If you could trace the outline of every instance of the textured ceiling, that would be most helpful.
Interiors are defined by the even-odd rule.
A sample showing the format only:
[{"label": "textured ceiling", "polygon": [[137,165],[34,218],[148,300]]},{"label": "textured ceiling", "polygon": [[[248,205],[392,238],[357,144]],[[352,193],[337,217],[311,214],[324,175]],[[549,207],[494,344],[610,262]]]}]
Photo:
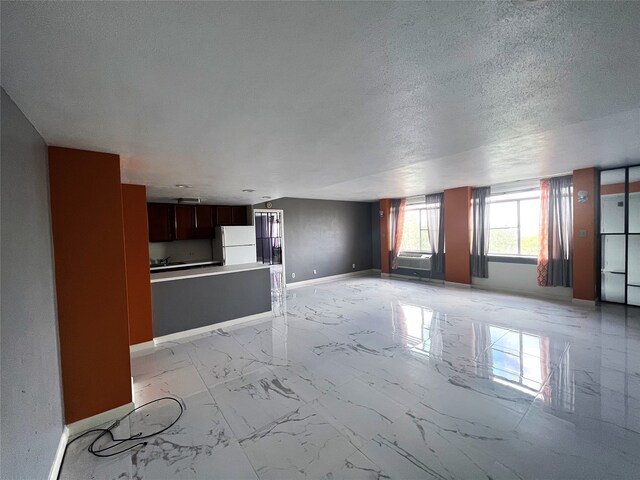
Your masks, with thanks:
[{"label": "textured ceiling", "polygon": [[[580,167],[640,162],[640,2],[467,2],[400,3],[140,2],[1,2],[2,84],[49,144],[120,153],[123,160],[123,181],[147,184],[150,198],[200,196],[212,202],[257,203],[264,195],[359,200],[422,194],[456,186],[492,184],[567,172]],[[177,183],[192,184],[192,191],[174,188]],[[241,193],[245,187],[257,190],[251,194]]]}]

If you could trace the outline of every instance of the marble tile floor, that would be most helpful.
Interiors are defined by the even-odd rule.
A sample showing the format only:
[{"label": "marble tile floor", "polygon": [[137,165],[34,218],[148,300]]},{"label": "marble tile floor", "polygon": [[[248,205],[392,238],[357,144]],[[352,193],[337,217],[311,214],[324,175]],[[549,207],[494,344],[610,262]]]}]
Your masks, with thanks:
[{"label": "marble tile floor", "polygon": [[[97,459],[83,449],[91,439],[71,445],[61,473],[61,479],[170,479],[175,478],[240,479],[640,479],[640,309],[609,305],[588,308],[565,303],[440,285],[374,277],[354,278],[285,290],[274,297],[274,316],[138,352],[131,360],[136,405],[166,395],[181,399],[186,413],[170,430],[152,439],[148,445],[109,459]],[[177,412],[177,406],[166,401],[155,404],[118,427],[122,434],[142,432],[167,423]]]}]

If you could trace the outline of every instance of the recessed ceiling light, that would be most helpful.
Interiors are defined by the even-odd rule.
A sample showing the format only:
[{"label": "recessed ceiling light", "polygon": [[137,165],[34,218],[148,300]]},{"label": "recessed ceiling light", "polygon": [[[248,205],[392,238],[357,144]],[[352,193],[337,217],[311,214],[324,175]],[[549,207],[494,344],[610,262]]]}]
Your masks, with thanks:
[{"label": "recessed ceiling light", "polygon": [[192,186],[187,184],[175,184],[175,187],[180,188],[192,188]]},{"label": "recessed ceiling light", "polygon": [[263,196],[260,198],[265,199],[269,199],[272,197],[268,196]]},{"label": "recessed ceiling light", "polygon": [[246,193],[251,193],[255,191],[254,189],[243,189],[242,191]]}]

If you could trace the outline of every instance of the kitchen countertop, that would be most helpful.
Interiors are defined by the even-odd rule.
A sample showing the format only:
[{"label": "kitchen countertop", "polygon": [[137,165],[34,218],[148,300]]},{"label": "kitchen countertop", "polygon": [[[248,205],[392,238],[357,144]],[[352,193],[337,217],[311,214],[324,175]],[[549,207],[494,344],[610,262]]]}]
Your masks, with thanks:
[{"label": "kitchen countertop", "polygon": [[222,262],[218,260],[201,260],[203,261],[187,262],[181,262],[170,264],[165,266],[161,265],[155,266],[151,266],[150,269],[151,273],[170,270],[181,269],[187,269],[193,267],[199,267],[209,265],[221,265]]},{"label": "kitchen countertop", "polygon": [[152,272],[151,275],[151,283],[171,281],[184,279],[232,273],[270,268],[270,265],[259,263],[250,263],[246,264],[221,266],[202,267],[195,269],[174,271]]}]

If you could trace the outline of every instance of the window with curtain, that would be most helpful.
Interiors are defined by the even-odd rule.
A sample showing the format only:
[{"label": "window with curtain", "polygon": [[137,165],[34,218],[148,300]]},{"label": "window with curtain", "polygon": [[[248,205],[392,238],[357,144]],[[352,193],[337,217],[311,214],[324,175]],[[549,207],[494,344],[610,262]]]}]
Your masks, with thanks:
[{"label": "window with curtain", "polygon": [[501,255],[534,257],[538,255],[539,245],[540,195],[540,189],[519,192],[493,195],[488,199],[491,206],[490,213],[490,228],[489,255]]},{"label": "window with curtain", "polygon": [[427,208],[425,203],[409,205],[405,206],[404,229],[400,251],[423,252],[430,253],[432,249],[429,238],[428,224],[427,219]]}]

